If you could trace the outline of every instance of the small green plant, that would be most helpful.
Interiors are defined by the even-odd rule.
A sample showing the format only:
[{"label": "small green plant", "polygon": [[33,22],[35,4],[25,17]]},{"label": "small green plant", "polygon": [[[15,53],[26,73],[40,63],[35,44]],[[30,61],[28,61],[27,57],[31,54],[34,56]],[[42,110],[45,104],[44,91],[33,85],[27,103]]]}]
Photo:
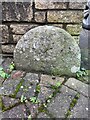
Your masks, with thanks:
[{"label": "small green plant", "polygon": [[80,69],[82,70],[80,70],[76,73],[76,77],[77,79],[81,77],[87,76],[88,75],[87,71],[83,68]]},{"label": "small green plant", "polygon": [[38,98],[37,100],[37,97],[30,97],[30,101],[35,104],[38,104],[40,102]]},{"label": "small green plant", "polygon": [[36,88],[36,92],[39,93],[40,93],[41,88],[40,85],[37,85]]},{"label": "small green plant", "polygon": [[57,82],[55,85],[57,88],[61,86],[61,82]]},{"label": "small green plant", "polygon": [[9,70],[11,71],[15,69],[15,65],[13,61],[9,66]]},{"label": "small green plant", "polygon": [[10,77],[10,75],[6,73],[5,72],[3,68],[1,66],[0,69],[0,77],[3,77],[1,78],[6,79]]},{"label": "small green plant", "polygon": [[50,83],[50,87],[53,89],[57,89],[61,86],[61,82],[56,82],[56,84],[55,85],[51,85]]},{"label": "small green plant", "polygon": [[23,95],[21,97],[21,102],[23,103],[27,101],[26,97]]}]

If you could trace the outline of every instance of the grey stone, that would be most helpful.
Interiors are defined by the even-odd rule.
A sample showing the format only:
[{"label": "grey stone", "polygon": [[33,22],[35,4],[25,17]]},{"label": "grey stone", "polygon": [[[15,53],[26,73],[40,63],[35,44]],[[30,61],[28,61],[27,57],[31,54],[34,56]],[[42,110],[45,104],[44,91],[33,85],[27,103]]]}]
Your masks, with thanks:
[{"label": "grey stone", "polygon": [[49,111],[53,116],[53,117],[58,118],[65,118],[65,115],[67,111],[69,108],[71,102],[74,97],[75,97],[76,93],[76,92],[64,86],[61,88],[61,93],[58,93],[56,96],[48,106],[48,108],[47,108]]},{"label": "grey stone", "polygon": [[74,75],[80,68],[80,60],[81,56],[79,47],[75,40],[73,39],[71,35],[64,30],[60,28],[52,26],[39,26],[27,32],[18,42],[14,51],[14,59],[16,66],[17,69],[22,69],[22,70],[38,72],[49,74],[58,75],[69,75],[67,76]]},{"label": "grey stone", "polygon": [[36,117],[39,118],[50,118],[46,113],[42,112],[43,113],[38,113],[40,114]]},{"label": "grey stone", "polygon": [[56,83],[60,82],[62,84],[63,81],[64,83],[64,77],[58,77],[47,75],[41,75],[41,79],[40,84],[39,84],[41,89],[39,95],[38,93],[38,97],[41,102],[45,102],[45,100],[55,91],[52,89],[50,89],[50,85],[51,85],[55,86],[56,84]]},{"label": "grey stone", "polygon": [[88,106],[89,108],[88,103],[88,98],[84,97],[85,96],[80,95],[80,98],[79,98],[77,103],[71,112],[71,114],[69,118],[89,118],[88,115],[89,113],[89,109]]},{"label": "grey stone", "polygon": [[62,84],[64,81],[64,77],[59,77],[47,75],[41,75],[41,79],[40,84],[46,87],[50,87],[50,85],[56,85],[56,83],[60,82]]},{"label": "grey stone", "polygon": [[89,96],[88,91],[89,88],[90,90],[89,86],[90,88],[90,86],[74,78],[69,78],[67,82],[66,81],[65,85],[73,89],[82,94],[83,94],[83,95],[88,97]]},{"label": "grey stone", "polygon": [[26,102],[26,106],[27,108],[30,112],[32,118],[36,118],[36,114],[38,113],[38,104],[34,104],[29,102]]},{"label": "grey stone", "polygon": [[[32,17],[33,17],[32,8],[32,2],[31,1],[27,2],[22,2],[24,1],[20,2],[2,2],[2,20],[5,21],[31,21]],[[12,0],[8,0],[10,1]]]},{"label": "grey stone", "polygon": [[25,77],[23,78],[24,80],[24,82],[23,82],[21,87],[20,88],[19,92],[18,92],[16,97],[22,98],[21,97],[21,95],[23,95],[27,98],[29,99],[31,97],[35,95],[36,90],[36,86],[39,81],[37,80],[39,80],[38,75],[38,74],[31,73],[27,73]]},{"label": "grey stone", "polygon": [[41,104],[43,102],[44,103],[47,98],[55,91],[53,90],[52,90],[49,88],[45,87],[41,85],[40,86],[41,89],[39,95],[38,93],[38,98],[40,101]]},{"label": "grey stone", "polygon": [[21,79],[13,80],[9,79],[11,80],[6,80],[0,88],[0,94],[3,95],[9,95],[14,94],[15,91],[18,84],[20,83]]},{"label": "grey stone", "polygon": [[5,107],[7,107],[15,105],[17,102],[18,104],[20,100],[18,99],[8,97],[4,96],[2,96],[2,100]]},{"label": "grey stone", "polygon": [[6,118],[16,118],[14,119],[18,118],[16,119],[21,118],[23,118],[21,119],[26,118],[28,117],[26,111],[25,105],[20,105],[15,107],[14,107],[11,109],[2,113],[2,117],[3,119]]}]

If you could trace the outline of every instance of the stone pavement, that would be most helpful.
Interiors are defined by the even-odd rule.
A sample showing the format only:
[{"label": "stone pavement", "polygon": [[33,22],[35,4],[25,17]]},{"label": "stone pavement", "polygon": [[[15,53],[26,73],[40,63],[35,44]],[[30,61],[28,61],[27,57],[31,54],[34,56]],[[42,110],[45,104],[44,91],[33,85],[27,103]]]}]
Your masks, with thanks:
[{"label": "stone pavement", "polygon": [[[58,77],[40,74],[34,73],[25,73],[24,71],[14,70],[8,79],[4,79],[0,77],[0,120],[3,118],[5,119],[3,120],[8,120],[8,118],[16,118],[16,120],[18,120],[18,118],[24,119],[25,118],[31,119],[32,118],[84,118],[89,119],[89,103],[90,97],[88,93],[89,88],[90,86],[74,78],[68,78],[64,76],[62,77]],[[7,73],[8,65],[10,64],[11,60],[8,59],[1,65]]]}]

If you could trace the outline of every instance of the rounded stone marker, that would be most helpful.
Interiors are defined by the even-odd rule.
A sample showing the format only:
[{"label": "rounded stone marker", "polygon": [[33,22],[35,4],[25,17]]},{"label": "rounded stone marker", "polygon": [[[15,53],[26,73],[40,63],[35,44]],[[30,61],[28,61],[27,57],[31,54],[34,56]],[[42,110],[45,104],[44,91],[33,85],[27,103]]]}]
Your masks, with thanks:
[{"label": "rounded stone marker", "polygon": [[19,69],[24,70],[28,72],[39,72],[47,74],[58,75],[60,76],[63,75],[73,76],[80,68],[80,66],[81,56],[79,47],[75,40],[73,39],[71,35],[64,30],[60,28],[52,26],[48,26],[44,25],[46,26],[40,26],[30,30],[25,34],[22,37],[17,44],[15,49],[14,52],[14,61],[16,65],[16,68]]}]

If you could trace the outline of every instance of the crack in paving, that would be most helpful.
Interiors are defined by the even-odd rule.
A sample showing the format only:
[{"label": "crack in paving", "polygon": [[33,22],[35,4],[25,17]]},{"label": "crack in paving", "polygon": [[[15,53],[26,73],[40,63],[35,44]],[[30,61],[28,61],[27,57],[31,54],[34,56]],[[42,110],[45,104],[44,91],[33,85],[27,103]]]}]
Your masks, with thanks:
[{"label": "crack in paving", "polygon": [[84,94],[81,92],[79,92],[79,91],[72,88],[64,84],[64,86],[68,87],[68,88],[77,92],[80,94],[82,94],[84,97],[89,98],[90,98],[88,95],[88,97]]},{"label": "crack in paving", "polygon": [[77,102],[80,97],[80,93],[77,93],[73,99],[72,100],[70,104],[69,108],[65,114],[65,118],[67,118],[71,115],[71,111],[77,103]]}]

